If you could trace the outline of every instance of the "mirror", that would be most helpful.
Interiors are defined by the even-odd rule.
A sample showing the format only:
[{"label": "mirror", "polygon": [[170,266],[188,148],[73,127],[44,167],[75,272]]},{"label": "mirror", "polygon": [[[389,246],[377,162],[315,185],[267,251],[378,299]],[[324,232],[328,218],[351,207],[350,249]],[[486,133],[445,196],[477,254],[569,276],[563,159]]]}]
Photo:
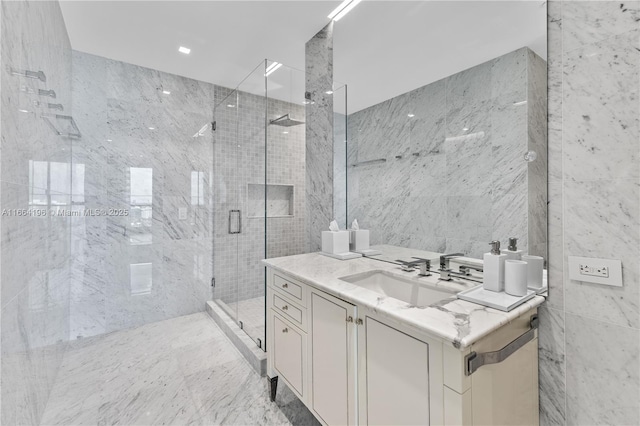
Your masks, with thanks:
[{"label": "mirror", "polygon": [[[547,198],[546,3],[539,1],[443,1],[397,2],[361,2],[356,11],[334,25],[334,77],[348,84],[346,176],[338,183],[346,188],[346,227],[356,218],[361,228],[370,230],[370,244],[381,249],[380,259],[392,261],[436,253],[464,253],[467,257],[480,258],[489,250],[489,241],[500,240],[504,249],[510,236],[518,238],[518,249],[546,258]],[[334,203],[341,204],[340,195],[336,193]]]}]

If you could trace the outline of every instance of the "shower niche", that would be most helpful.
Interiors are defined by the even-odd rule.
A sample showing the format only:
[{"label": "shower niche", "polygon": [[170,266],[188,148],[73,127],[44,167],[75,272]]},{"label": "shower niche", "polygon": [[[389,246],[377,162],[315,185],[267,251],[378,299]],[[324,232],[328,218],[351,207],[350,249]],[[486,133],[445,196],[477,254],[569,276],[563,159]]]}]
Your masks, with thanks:
[{"label": "shower niche", "polygon": [[249,183],[247,190],[248,198],[247,202],[248,218],[264,218],[266,212],[266,217],[271,218],[279,218],[294,217],[294,185],[284,184],[257,184]]}]

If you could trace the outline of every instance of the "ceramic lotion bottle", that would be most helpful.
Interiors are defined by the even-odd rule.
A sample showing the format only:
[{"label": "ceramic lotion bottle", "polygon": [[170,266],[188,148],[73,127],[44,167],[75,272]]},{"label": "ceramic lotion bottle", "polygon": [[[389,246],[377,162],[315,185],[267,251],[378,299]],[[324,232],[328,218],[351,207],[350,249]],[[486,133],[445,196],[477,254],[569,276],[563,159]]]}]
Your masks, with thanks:
[{"label": "ceramic lotion bottle", "polygon": [[509,239],[509,245],[506,250],[502,250],[502,254],[503,254],[507,255],[507,259],[514,260],[521,260],[523,254],[523,250],[518,250],[517,245],[517,238],[513,237],[512,237],[510,238]]},{"label": "ceramic lotion bottle", "polygon": [[500,241],[493,241],[490,243],[491,247],[491,253],[485,253],[483,259],[484,263],[483,268],[483,288],[486,290],[499,292],[504,290],[504,267],[507,256],[506,254],[501,254],[500,245]]}]

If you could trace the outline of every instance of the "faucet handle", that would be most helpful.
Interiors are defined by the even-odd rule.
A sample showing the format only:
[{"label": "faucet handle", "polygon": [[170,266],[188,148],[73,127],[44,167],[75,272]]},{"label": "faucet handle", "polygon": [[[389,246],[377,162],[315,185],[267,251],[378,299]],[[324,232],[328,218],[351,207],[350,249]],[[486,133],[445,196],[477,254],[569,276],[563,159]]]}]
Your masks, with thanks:
[{"label": "faucet handle", "polygon": [[415,260],[419,261],[414,263],[422,263],[426,264],[427,271],[428,270],[429,270],[431,266],[431,259],[427,259],[413,256],[412,255],[412,259],[417,259]]},{"label": "faucet handle", "polygon": [[403,271],[408,272],[412,272],[416,263],[412,261],[407,261],[399,259],[397,259],[394,261],[400,263]]},{"label": "faucet handle", "polygon": [[417,260],[414,262],[420,266],[419,276],[430,276],[431,264],[431,260],[418,257],[412,257],[412,258]]}]

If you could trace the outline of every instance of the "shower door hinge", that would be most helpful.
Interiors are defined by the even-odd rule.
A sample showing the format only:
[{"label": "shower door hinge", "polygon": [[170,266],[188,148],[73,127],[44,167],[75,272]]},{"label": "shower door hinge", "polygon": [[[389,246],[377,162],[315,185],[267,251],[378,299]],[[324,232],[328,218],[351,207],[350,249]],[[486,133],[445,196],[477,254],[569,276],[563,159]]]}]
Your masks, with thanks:
[{"label": "shower door hinge", "polygon": [[215,287],[215,277],[212,277],[211,280],[211,287]]},{"label": "shower door hinge", "polygon": [[256,338],[257,344],[258,347],[262,349],[262,340],[260,338]]},{"label": "shower door hinge", "polygon": [[239,326],[242,330],[243,328],[243,323],[242,321],[238,321]]},{"label": "shower door hinge", "polygon": [[214,121],[210,124],[212,124],[212,130],[215,131],[216,131],[216,125],[217,121]]}]

